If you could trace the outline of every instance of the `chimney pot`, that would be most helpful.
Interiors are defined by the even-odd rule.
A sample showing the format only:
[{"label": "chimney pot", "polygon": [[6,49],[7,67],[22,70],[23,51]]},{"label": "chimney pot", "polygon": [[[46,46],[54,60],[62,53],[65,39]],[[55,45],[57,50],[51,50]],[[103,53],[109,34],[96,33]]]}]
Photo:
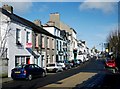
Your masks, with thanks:
[{"label": "chimney pot", "polygon": [[6,4],[5,4],[1,7],[11,13],[13,13],[13,7]]},{"label": "chimney pot", "polygon": [[41,21],[37,19],[37,20],[32,21],[35,23],[33,24],[36,24],[37,26],[41,26]]}]

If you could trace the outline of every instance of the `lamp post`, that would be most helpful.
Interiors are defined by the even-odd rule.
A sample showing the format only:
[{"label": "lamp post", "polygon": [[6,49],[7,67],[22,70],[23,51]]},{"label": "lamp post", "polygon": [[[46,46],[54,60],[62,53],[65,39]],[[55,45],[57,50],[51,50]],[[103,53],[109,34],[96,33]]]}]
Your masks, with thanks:
[{"label": "lamp post", "polygon": [[104,44],[105,43],[101,43],[98,45],[101,45],[101,50],[103,53]]}]

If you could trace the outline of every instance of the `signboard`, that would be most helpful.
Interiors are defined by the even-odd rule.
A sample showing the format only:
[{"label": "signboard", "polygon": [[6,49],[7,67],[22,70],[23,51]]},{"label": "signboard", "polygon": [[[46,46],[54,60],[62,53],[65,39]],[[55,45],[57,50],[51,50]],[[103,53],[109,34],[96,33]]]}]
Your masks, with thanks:
[{"label": "signboard", "polygon": [[77,49],[73,49],[73,53],[75,54],[76,53],[77,55]]},{"label": "signboard", "polygon": [[32,43],[26,43],[26,48],[32,48]]},{"label": "signboard", "polygon": [[61,57],[63,55],[63,51],[60,51],[58,52]]},{"label": "signboard", "polygon": [[107,52],[109,52],[107,48],[104,50]]}]

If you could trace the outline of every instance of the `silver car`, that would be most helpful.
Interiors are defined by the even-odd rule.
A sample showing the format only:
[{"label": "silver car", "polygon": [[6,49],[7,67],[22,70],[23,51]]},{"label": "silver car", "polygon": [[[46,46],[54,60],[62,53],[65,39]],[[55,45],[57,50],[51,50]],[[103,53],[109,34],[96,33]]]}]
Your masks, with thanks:
[{"label": "silver car", "polygon": [[46,69],[47,72],[56,72],[63,71],[63,70],[62,66],[58,63],[49,63],[51,64],[47,64]]}]

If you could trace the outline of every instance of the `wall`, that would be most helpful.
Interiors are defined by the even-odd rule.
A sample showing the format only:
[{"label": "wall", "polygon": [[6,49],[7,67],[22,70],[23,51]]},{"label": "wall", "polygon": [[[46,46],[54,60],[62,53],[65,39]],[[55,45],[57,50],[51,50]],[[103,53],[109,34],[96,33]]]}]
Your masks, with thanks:
[{"label": "wall", "polygon": [[54,35],[54,27],[43,27],[43,29],[44,29],[53,35]]},{"label": "wall", "polygon": [[[28,28],[25,26],[21,24],[14,22],[12,22],[10,26],[11,30],[12,29],[10,33],[11,33],[11,35],[8,39],[8,44],[7,42],[8,46],[8,59],[9,57],[8,66],[8,77],[11,77],[11,69],[15,67],[15,56],[30,56],[30,63],[34,63],[34,58],[26,48],[26,31],[30,31],[30,32],[32,36],[32,30],[29,28]],[[21,31],[21,41],[22,47],[18,47],[16,44],[16,28],[20,29]]]}]

